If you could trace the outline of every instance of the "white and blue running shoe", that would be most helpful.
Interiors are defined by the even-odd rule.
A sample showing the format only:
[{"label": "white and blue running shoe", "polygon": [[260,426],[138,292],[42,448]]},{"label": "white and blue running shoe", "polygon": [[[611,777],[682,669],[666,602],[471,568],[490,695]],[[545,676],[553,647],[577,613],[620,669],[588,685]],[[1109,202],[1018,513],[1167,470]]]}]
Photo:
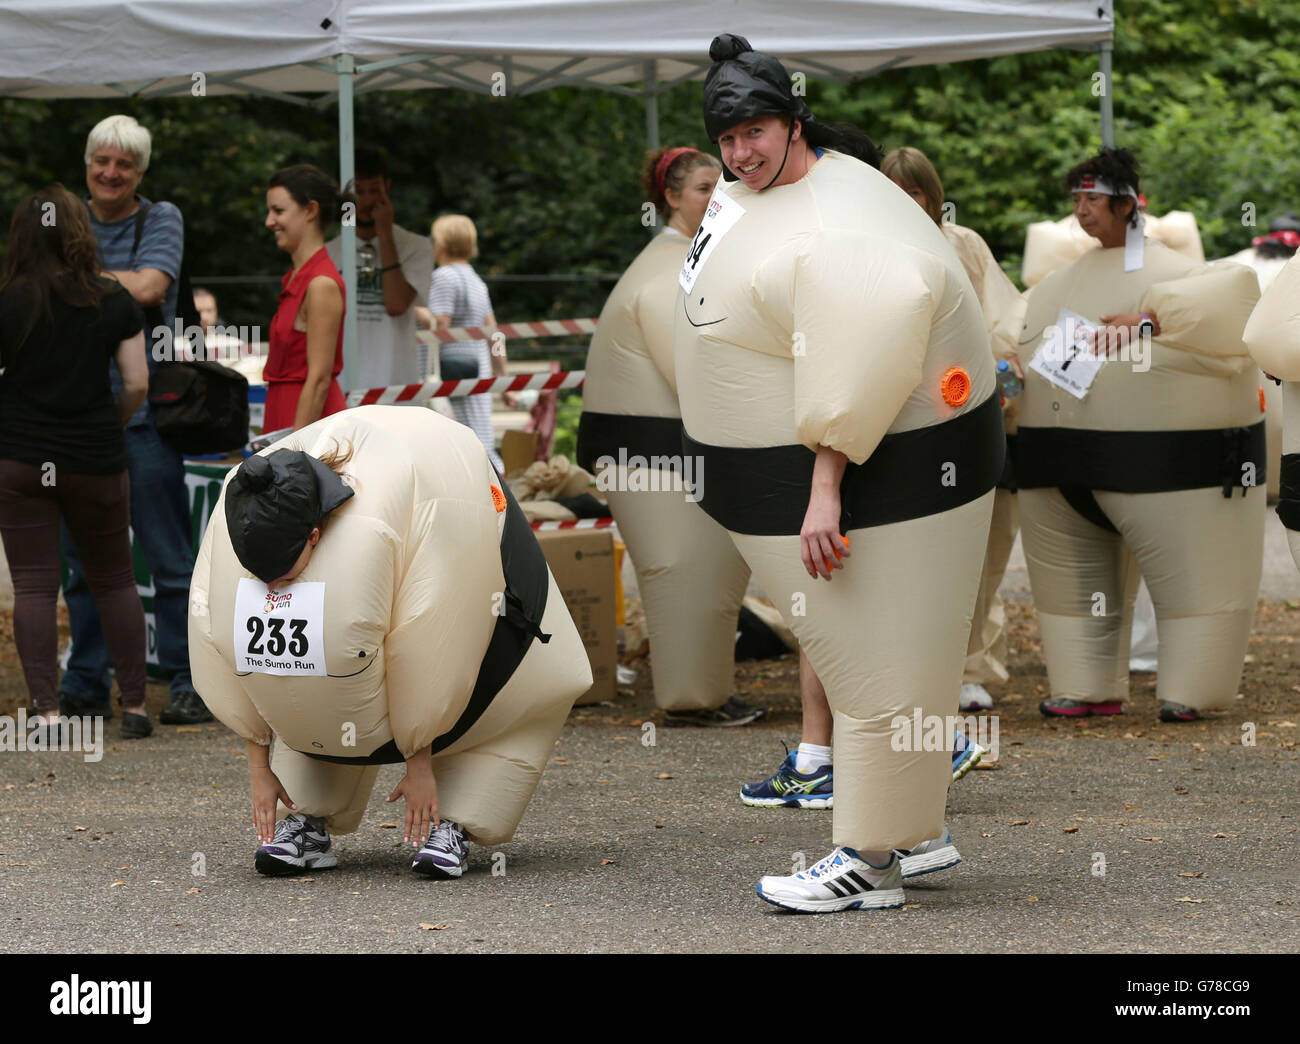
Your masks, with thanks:
[{"label": "white and blue running shoe", "polygon": [[904,880],[950,868],[960,863],[962,858],[951,838],[946,824],[940,837],[922,842],[909,850],[894,850],[901,863],[901,875]]},{"label": "white and blue running shoe", "polygon": [[986,751],[982,746],[966,737],[964,733],[957,731],[952,754],[952,781],[955,782],[960,779],[979,763]]},{"label": "white and blue running shoe", "polygon": [[807,913],[828,913],[854,909],[890,909],[904,906],[900,860],[892,854],[886,867],[876,867],[865,861],[851,848],[840,846],[808,869],[789,876],[764,876],[755,888],[758,896],[768,902],[786,909]]}]

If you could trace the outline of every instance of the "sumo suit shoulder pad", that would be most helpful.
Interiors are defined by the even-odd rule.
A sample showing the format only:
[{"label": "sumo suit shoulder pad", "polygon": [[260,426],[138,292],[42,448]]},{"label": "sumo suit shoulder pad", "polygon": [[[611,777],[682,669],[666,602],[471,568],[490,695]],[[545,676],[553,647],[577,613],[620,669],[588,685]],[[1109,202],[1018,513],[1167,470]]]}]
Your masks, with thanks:
[{"label": "sumo suit shoulder pad", "polygon": [[1300,254],[1290,260],[1259,300],[1246,325],[1243,338],[1248,351],[1265,373],[1285,381],[1300,381]]},{"label": "sumo suit shoulder pad", "polygon": [[1161,344],[1204,356],[1240,360],[1233,372],[1241,372],[1249,363],[1249,354],[1242,340],[1245,325],[1259,298],[1258,280],[1252,269],[1229,262],[1214,262],[1195,269],[1183,276],[1152,285],[1142,300],[1140,311],[1153,313],[1161,326],[1157,339]]},{"label": "sumo suit shoulder pad", "polygon": [[[867,460],[921,380],[935,312],[946,291],[947,271],[939,257],[898,242],[852,230],[823,229],[791,242],[797,253],[792,267],[768,261],[755,275],[755,289],[762,302],[790,300],[793,322],[796,435],[800,443],[810,449],[828,445],[859,465]],[[771,285],[774,278],[787,285]]]}]

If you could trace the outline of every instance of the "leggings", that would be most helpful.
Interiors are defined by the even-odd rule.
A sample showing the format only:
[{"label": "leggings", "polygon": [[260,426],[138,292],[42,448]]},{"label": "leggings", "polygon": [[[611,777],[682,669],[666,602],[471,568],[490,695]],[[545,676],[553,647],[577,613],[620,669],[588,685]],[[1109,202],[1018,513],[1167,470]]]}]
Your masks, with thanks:
[{"label": "leggings", "polygon": [[128,480],[126,471],[105,475],[81,474],[0,458],[0,529],[15,592],[14,625],[15,641],[30,694],[38,713],[57,713],[57,597],[60,581],[59,516],[66,521],[103,623],[106,641],[115,667],[123,706],[134,710],[144,704],[146,639],[144,615],[135,582],[129,532]]}]

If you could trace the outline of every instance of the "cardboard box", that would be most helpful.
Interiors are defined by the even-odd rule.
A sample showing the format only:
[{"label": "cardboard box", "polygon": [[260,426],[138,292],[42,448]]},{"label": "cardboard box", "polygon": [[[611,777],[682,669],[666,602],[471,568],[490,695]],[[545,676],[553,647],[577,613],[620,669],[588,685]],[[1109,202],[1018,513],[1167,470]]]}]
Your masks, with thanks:
[{"label": "cardboard box", "polygon": [[504,475],[509,476],[527,469],[535,461],[539,436],[538,432],[525,432],[517,430],[508,430],[503,433],[500,453],[505,470]]},{"label": "cardboard box", "polygon": [[587,651],[594,680],[593,686],[575,702],[580,705],[615,699],[617,692],[617,637],[615,619],[615,558],[612,534],[607,530],[554,530],[537,532],[539,542]]}]

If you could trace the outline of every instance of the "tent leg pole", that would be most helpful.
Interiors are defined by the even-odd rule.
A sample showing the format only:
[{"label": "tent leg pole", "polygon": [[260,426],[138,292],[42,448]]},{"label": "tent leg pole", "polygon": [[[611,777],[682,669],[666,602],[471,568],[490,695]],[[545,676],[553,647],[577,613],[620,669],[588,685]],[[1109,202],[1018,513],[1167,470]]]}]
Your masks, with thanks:
[{"label": "tent leg pole", "polygon": [[1099,63],[1102,88],[1100,98],[1101,140],[1103,148],[1113,148],[1115,143],[1114,133],[1112,57],[1112,43],[1108,41],[1100,44]]},{"label": "tent leg pole", "polygon": [[[647,152],[655,152],[660,146],[658,94],[657,83],[657,63],[653,59],[644,63],[643,70],[643,92],[645,100],[646,137]],[[648,230],[652,236],[658,232],[659,218],[657,214]]]},{"label": "tent leg pole", "polygon": [[[343,391],[350,390],[352,377],[357,373],[358,351],[358,331],[355,303],[357,299],[356,238],[356,217],[354,209],[341,224],[341,242],[342,274],[346,291],[344,322],[344,368],[340,378]],[[355,146],[354,113],[354,89],[355,59],[351,54],[337,55],[339,147],[339,184],[345,188],[354,179],[354,150]]]}]

